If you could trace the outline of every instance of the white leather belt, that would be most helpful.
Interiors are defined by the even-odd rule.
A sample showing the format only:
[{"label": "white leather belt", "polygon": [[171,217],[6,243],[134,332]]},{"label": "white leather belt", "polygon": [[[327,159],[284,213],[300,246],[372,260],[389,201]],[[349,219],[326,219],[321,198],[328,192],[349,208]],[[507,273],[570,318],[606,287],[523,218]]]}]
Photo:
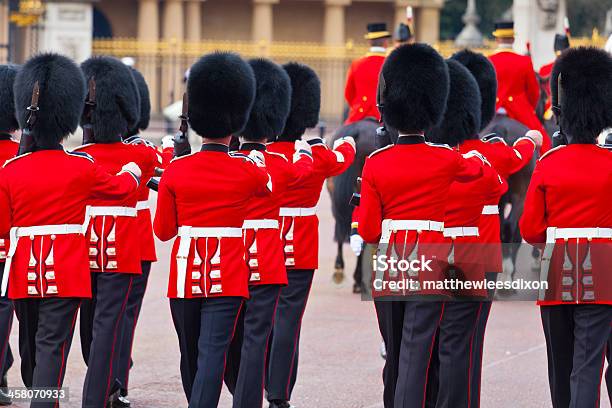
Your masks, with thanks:
[{"label": "white leather belt", "polygon": [[426,231],[443,232],[444,228],[444,222],[425,220],[398,220],[384,219],[381,228],[382,232],[380,242],[381,244],[385,244],[389,243],[392,232],[403,231]]},{"label": "white leather belt", "polygon": [[46,236],[51,236],[53,240],[55,235],[85,234],[88,227],[87,218],[85,224],[69,224],[51,225],[20,227],[13,227],[10,231],[10,246],[7,255],[2,281],[1,290],[2,296],[6,295],[7,286],[12,263],[12,259],[17,249],[19,239],[23,237]]},{"label": "white leather belt", "polygon": [[279,224],[278,220],[266,219],[256,219],[254,220],[245,220],[242,227],[244,229],[279,229]]},{"label": "white leather belt", "polygon": [[146,209],[150,209],[150,205],[148,201],[139,201],[138,203],[137,201],[136,207],[135,207],[137,211],[145,210]]},{"label": "white leather belt", "polygon": [[280,216],[295,217],[308,216],[312,216],[316,214],[316,207],[306,208],[299,208],[281,207],[279,213]]},{"label": "white leather belt", "polygon": [[88,215],[92,217],[101,216],[113,216],[136,217],[137,215],[137,209],[133,207],[111,206],[93,206],[88,209]]},{"label": "white leather belt", "polygon": [[446,227],[443,233],[445,237],[455,238],[458,237],[471,237],[479,235],[479,231],[478,227]]},{"label": "white leather belt", "polygon": [[498,215],[499,213],[499,207],[496,205],[486,205],[483,207],[482,214],[483,215]]},{"label": "white leather belt", "polygon": [[181,298],[185,298],[185,283],[187,272],[187,261],[192,240],[199,238],[241,238],[243,233],[242,228],[230,227],[200,227],[182,226],[178,228],[179,245],[176,256],[177,266],[177,297]]},{"label": "white leather belt", "polygon": [[[592,228],[566,228],[548,227],[546,233],[546,244],[542,253],[541,268],[541,272],[540,277],[541,281],[547,281],[552,256],[557,239],[586,239],[607,238],[612,239],[612,228],[600,228],[596,227]],[[545,295],[546,289],[540,289],[539,294],[539,300],[545,300]]]}]

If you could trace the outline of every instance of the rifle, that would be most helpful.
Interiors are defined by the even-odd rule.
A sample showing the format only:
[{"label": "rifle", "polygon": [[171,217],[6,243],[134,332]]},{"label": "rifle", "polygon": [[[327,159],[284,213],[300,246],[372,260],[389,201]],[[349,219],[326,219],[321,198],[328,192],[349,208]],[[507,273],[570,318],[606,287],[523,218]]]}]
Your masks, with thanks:
[{"label": "rifle", "polygon": [[40,92],[38,80],[36,81],[33,88],[31,103],[27,109],[28,111],[28,115],[25,126],[22,132],[19,146],[17,156],[27,153],[32,152],[36,149],[36,143],[33,137],[32,132],[37,119],[37,113],[40,109],[38,105]]},{"label": "rifle", "polygon": [[93,124],[93,113],[95,109],[96,105],[96,88],[95,77],[92,76],[88,83],[88,92],[85,103],[84,113],[83,136],[83,144],[95,143]]},{"label": "rifle", "polygon": [[188,112],[188,97],[186,91],[183,95],[182,108],[182,112],[179,118],[181,122],[179,129],[174,138],[174,157],[180,157],[191,153],[191,147],[189,143],[188,134],[189,126],[188,119],[189,121]]}]

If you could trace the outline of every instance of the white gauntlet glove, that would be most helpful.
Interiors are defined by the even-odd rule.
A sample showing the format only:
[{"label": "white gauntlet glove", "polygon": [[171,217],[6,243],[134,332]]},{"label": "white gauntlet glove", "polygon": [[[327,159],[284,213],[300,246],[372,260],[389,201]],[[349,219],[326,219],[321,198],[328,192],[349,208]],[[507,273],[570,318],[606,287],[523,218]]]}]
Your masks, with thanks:
[{"label": "white gauntlet glove", "polygon": [[350,237],[350,243],[351,249],[352,249],[356,256],[360,256],[361,253],[363,249],[364,243],[364,241],[362,237],[358,234],[352,234]]},{"label": "white gauntlet glove", "polygon": [[170,135],[167,135],[163,137],[161,141],[162,143],[162,148],[170,148],[174,147],[174,136]]},{"label": "white gauntlet glove", "polygon": [[353,148],[356,152],[356,143],[353,137],[349,136],[345,136],[336,140],[333,145],[333,150],[334,150],[342,144],[345,143],[349,143]]},{"label": "white gauntlet glove", "polygon": [[293,156],[293,161],[294,163],[298,161],[300,159],[301,155],[306,154],[312,157],[312,149],[311,145],[307,142],[303,140],[296,140],[295,143],[295,152]]},{"label": "white gauntlet glove", "polygon": [[537,130],[530,130],[526,132],[525,137],[527,137],[533,140],[535,144],[538,149],[542,146],[543,142],[543,136],[541,132]]},{"label": "white gauntlet glove", "polygon": [[125,172],[129,172],[131,173],[139,179],[141,178],[142,174],[142,172],[140,168],[137,164],[133,162],[129,162],[123,166],[121,170],[118,174]]}]

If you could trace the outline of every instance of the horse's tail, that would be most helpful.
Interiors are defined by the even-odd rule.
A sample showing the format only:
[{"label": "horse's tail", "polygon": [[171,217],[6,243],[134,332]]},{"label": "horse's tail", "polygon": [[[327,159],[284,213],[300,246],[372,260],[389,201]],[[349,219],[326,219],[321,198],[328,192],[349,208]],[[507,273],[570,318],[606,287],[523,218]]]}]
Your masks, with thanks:
[{"label": "horse's tail", "polygon": [[332,210],[335,221],[335,226],[334,239],[338,242],[347,242],[350,235],[353,208],[349,203],[355,188],[356,179],[358,176],[357,166],[354,162],[346,171],[334,178],[334,188],[332,194]]}]

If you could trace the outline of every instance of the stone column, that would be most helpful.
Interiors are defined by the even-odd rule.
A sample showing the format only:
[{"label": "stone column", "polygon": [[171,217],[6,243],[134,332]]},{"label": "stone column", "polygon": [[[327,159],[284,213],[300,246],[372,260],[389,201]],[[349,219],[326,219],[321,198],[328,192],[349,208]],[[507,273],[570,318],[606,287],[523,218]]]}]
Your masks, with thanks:
[{"label": "stone column", "polygon": [[345,66],[343,62],[344,55],[345,35],[345,8],[351,4],[351,0],[325,0],[324,6],[325,8],[324,20],[323,41],[325,45],[329,47],[325,63],[326,69],[319,73],[321,78],[322,92],[322,103],[321,112],[324,117],[340,118],[341,116],[344,104],[344,80],[346,75]]},{"label": "stone column", "polygon": [[278,4],[279,0],[253,0],[252,41],[261,44],[261,52],[263,55],[267,55],[269,51],[269,46],[273,39],[273,5]]},{"label": "stone column", "polygon": [[444,0],[430,0],[428,1],[423,1],[417,10],[416,17],[416,37],[417,41],[427,43],[433,45],[439,42],[440,22],[440,11],[443,6]]},{"label": "stone column", "polygon": [[137,63],[136,67],[141,71],[149,87],[152,111],[156,112],[160,110],[160,90],[159,77],[157,68],[156,45],[159,40],[159,9],[158,0],[139,0],[138,19],[138,44],[141,49],[141,55],[137,57]]},{"label": "stone column", "polygon": [[186,15],[185,28],[186,30],[185,37],[187,41],[201,41],[201,4],[203,0],[189,0],[186,5]]},{"label": "stone column", "polygon": [[181,56],[182,43],[184,38],[184,27],[183,0],[165,0],[163,4],[162,31],[163,40],[169,48],[167,53],[162,60],[162,76],[160,97],[160,101],[162,108],[182,98],[184,88],[182,83],[185,69]]},{"label": "stone column", "polygon": [[9,33],[9,11],[8,0],[0,1],[0,63],[4,63],[8,62],[8,55]]},{"label": "stone column", "polygon": [[409,0],[395,0],[395,7],[394,20],[393,27],[389,28],[393,33],[400,23],[406,24],[407,20],[406,15],[406,8],[409,6],[413,6],[413,10],[415,7],[417,2]]}]

